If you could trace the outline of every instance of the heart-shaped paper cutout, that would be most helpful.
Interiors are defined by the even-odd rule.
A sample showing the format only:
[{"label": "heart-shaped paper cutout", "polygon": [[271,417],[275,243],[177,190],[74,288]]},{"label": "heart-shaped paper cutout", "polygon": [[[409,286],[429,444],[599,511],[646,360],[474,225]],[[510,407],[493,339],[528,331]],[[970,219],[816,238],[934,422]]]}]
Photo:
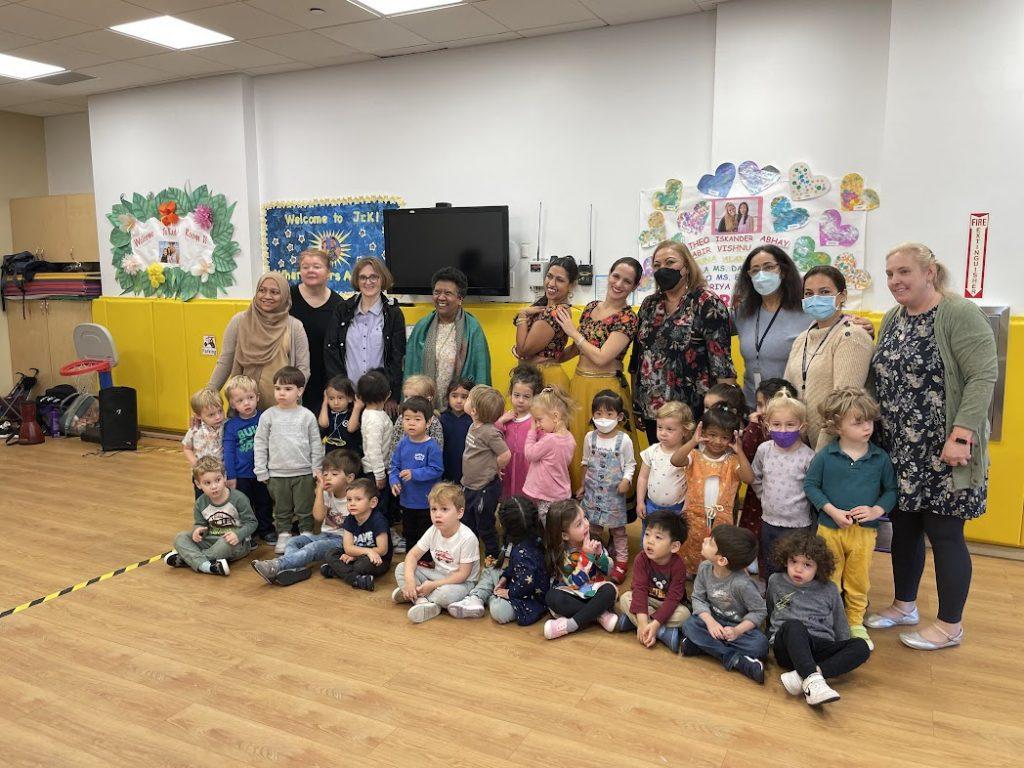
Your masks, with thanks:
[{"label": "heart-shaped paper cutout", "polygon": [[652,203],[654,208],[660,210],[677,210],[681,201],[683,184],[679,179],[668,179],[665,184],[665,189],[654,192],[652,196]]},{"label": "heart-shaped paper cutout", "polygon": [[736,176],[736,166],[732,163],[727,162],[719,165],[714,174],[704,174],[697,183],[698,190],[710,197],[724,198],[728,195]]},{"label": "heart-shaped paper cutout", "polygon": [[653,247],[666,238],[666,230],[664,214],[660,211],[656,211],[651,213],[648,219],[648,224],[649,228],[642,231],[639,237],[640,246],[644,248],[649,248]]},{"label": "heart-shaped paper cutout", "polygon": [[814,238],[805,235],[799,237],[794,241],[793,248],[793,259],[797,266],[800,272],[805,272],[815,266],[824,265],[829,265],[831,261],[830,257],[827,253],[814,251],[816,246]]},{"label": "heart-shaped paper cutout", "polygon": [[702,233],[709,217],[710,207],[708,201],[699,201],[688,211],[684,211],[680,212],[677,219],[677,223],[680,229],[692,235],[698,235]]},{"label": "heart-shaped paper cutout", "polygon": [[783,232],[803,227],[809,219],[809,212],[804,208],[793,208],[789,199],[784,196],[779,196],[772,199],[770,207],[773,223],[773,229],[777,232]]},{"label": "heart-shaped paper cutout", "polygon": [[864,189],[864,178],[859,173],[851,173],[844,176],[841,181],[841,205],[844,210],[851,211],[862,211],[873,210],[879,207],[880,199],[877,192],[872,189]]},{"label": "heart-shaped paper cutout", "polygon": [[872,283],[872,279],[870,275],[867,271],[857,267],[855,257],[850,253],[843,253],[836,258],[835,265],[846,279],[848,286],[858,290],[865,290],[871,287]]},{"label": "heart-shaped paper cutout", "polygon": [[830,181],[825,176],[813,175],[808,164],[800,162],[793,165],[789,170],[789,181],[793,199],[798,201],[816,198],[827,194],[831,187]]},{"label": "heart-shaped paper cutout", "polygon": [[840,212],[834,209],[827,209],[821,215],[819,222],[819,243],[823,246],[834,246],[849,247],[855,244],[859,237],[859,232],[853,225],[843,224]]},{"label": "heart-shaped paper cutout", "polygon": [[778,181],[781,175],[780,171],[773,166],[767,165],[761,168],[752,159],[741,163],[738,168],[738,175],[743,186],[753,195],[759,194],[773,185]]}]

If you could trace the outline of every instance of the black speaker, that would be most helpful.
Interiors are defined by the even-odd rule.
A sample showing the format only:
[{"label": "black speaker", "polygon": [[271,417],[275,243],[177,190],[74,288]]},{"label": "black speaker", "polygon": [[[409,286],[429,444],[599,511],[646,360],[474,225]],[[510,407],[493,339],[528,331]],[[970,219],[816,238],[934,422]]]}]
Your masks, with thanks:
[{"label": "black speaker", "polygon": [[104,451],[136,450],[138,438],[137,394],[135,388],[115,386],[101,389],[99,393],[100,431],[100,443]]}]

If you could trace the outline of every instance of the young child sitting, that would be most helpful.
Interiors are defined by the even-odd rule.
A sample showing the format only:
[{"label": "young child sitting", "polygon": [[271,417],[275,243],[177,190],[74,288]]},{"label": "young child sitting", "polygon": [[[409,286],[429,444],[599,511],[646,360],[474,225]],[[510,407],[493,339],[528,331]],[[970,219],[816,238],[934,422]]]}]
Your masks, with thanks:
[{"label": "young child sitting", "polygon": [[257,520],[256,535],[268,544],[276,544],[277,536],[273,521],[272,502],[266,484],[256,479],[254,464],[254,440],[261,412],[257,410],[258,396],[258,386],[254,380],[244,375],[235,375],[226,382],[224,391],[234,415],[227,419],[224,426],[223,455],[228,486],[243,493],[249,500]]},{"label": "young child sitting", "polygon": [[374,590],[376,577],[385,574],[390,568],[392,560],[392,549],[389,522],[376,508],[379,492],[372,480],[361,477],[350,484],[346,494],[348,513],[342,524],[344,544],[343,550],[329,554],[320,570],[325,578],[339,578],[355,588],[370,591]]},{"label": "young child sitting", "polygon": [[468,432],[473,423],[473,419],[465,410],[466,401],[475,384],[472,379],[455,378],[448,387],[447,399],[448,407],[441,413],[439,418],[444,438],[443,454],[444,462],[444,472],[443,479],[461,485],[463,470],[462,464]]},{"label": "young child sitting", "polygon": [[559,388],[547,387],[534,398],[531,409],[534,428],[529,431],[524,448],[524,455],[529,464],[522,492],[536,502],[542,522],[546,520],[547,512],[552,502],[568,498],[572,495],[569,468],[575,449],[575,439],[567,427],[576,404]]},{"label": "young child sitting", "polygon": [[678,516],[683,516],[683,506],[686,496],[686,475],[683,469],[674,465],[671,460],[676,451],[685,443],[694,427],[692,412],[688,406],[678,401],[663,404],[656,413],[658,442],[641,451],[641,466],[638,476],[636,489],[638,517],[646,523],[646,516],[657,511],[668,511]]},{"label": "young child sitting", "polygon": [[878,404],[863,389],[848,387],[833,391],[819,407],[825,431],[839,439],[825,446],[811,461],[804,484],[807,497],[818,511],[818,533],[828,546],[837,564],[831,578],[843,596],[851,635],[864,640],[873,651],[873,644],[865,628],[864,615],[868,601],[870,566],[880,518],[890,513],[897,502],[897,482],[892,462],[886,452],[870,442],[875,422],[881,416]]},{"label": "young child sitting", "polygon": [[[208,387],[195,392],[190,399],[191,410],[195,418],[200,420],[198,425],[189,428],[182,440],[183,451],[191,469],[199,458],[208,457],[221,460],[223,456],[223,434],[225,417],[221,395]],[[199,488],[194,483],[195,499],[201,495]]]},{"label": "young child sitting", "polygon": [[531,411],[534,396],[540,392],[543,386],[540,371],[530,363],[520,363],[510,373],[509,398],[512,408],[502,415],[495,424],[501,432],[511,453],[512,457],[503,474],[502,489],[502,498],[506,499],[523,494],[523,489],[529,464],[525,456],[525,446],[527,437],[533,426]]},{"label": "young child sitting", "polygon": [[735,669],[756,682],[764,683],[764,660],[768,654],[768,640],[760,628],[767,615],[765,600],[745,569],[757,557],[758,541],[749,530],[730,525],[715,526],[702,545],[703,561],[700,565],[694,582],[691,602],[693,614],[683,625],[683,639],[681,649],[684,656],[694,656],[705,653],[721,660],[726,670]]},{"label": "young child sitting", "polygon": [[486,568],[494,568],[501,557],[501,552],[495,527],[495,512],[502,489],[500,473],[511,459],[511,453],[494,423],[502,414],[505,400],[498,390],[486,385],[477,385],[471,391],[466,404],[466,413],[472,417],[472,425],[467,436],[463,462],[463,478],[462,482],[466,503],[466,514],[464,521],[484,545]]},{"label": "young child sitting", "polygon": [[430,525],[430,503],[427,495],[443,473],[443,462],[442,449],[427,433],[427,426],[433,415],[433,403],[421,397],[411,397],[400,404],[400,412],[405,434],[399,443],[391,459],[389,475],[392,494],[400,500],[403,531],[407,541],[418,541]]},{"label": "young child sitting", "polygon": [[779,665],[791,670],[780,676],[787,693],[795,696],[803,693],[808,704],[817,705],[837,701],[841,697],[825,680],[851,672],[868,660],[870,651],[864,638],[851,638],[838,587],[830,580],[834,567],[834,559],[825,541],[819,536],[809,533],[796,533],[782,538],[777,542],[772,556],[780,570],[769,578],[766,597],[770,614],[769,640]]},{"label": "young child sitting", "polygon": [[[434,486],[429,495],[431,527],[409,551],[404,561],[397,566],[395,576],[399,586],[391,593],[394,603],[413,602],[408,612],[409,619],[415,623],[425,622],[439,615],[441,610],[466,597],[473,588],[479,575],[479,542],[470,529],[460,522],[466,505],[461,488],[451,483],[441,482]],[[433,557],[434,568],[427,568],[418,564],[421,558],[428,553]]]},{"label": "young child sitting", "polygon": [[312,509],[315,491],[314,473],[319,475],[324,453],[316,420],[312,413],[300,404],[306,378],[298,368],[286,366],[275,372],[273,380],[276,405],[268,409],[260,416],[254,440],[254,462],[257,479],[266,482],[274,504],[274,521],[278,536],[274,553],[284,554],[287,542],[290,538],[293,519],[297,518],[300,534],[311,534],[313,530]]},{"label": "young child sitting", "polygon": [[256,521],[248,500],[242,493],[227,487],[223,464],[217,459],[207,455],[197,460],[193,469],[193,480],[201,492],[194,505],[194,526],[192,530],[177,534],[174,541],[174,549],[164,557],[165,564],[172,567],[189,567],[200,573],[228,576],[230,572],[228,563],[246,556],[250,551],[248,540],[256,528]]},{"label": "young child sitting", "polygon": [[449,613],[457,618],[481,618],[484,614],[485,604],[495,622],[502,624],[514,621],[521,626],[528,626],[539,620],[547,611],[545,599],[551,581],[546,569],[542,540],[543,532],[536,506],[527,496],[516,496],[501,502],[496,513],[503,531],[506,546],[511,548],[507,567],[500,572],[501,563],[495,568],[488,568],[482,574],[480,580],[467,597],[448,606]]},{"label": "young child sitting", "polygon": [[308,533],[289,539],[283,556],[272,560],[252,560],[251,565],[256,572],[270,584],[289,586],[310,578],[310,572],[306,566],[317,561],[324,560],[330,552],[343,548],[342,525],[348,513],[346,497],[348,486],[355,480],[360,468],[360,460],[353,451],[337,449],[328,453],[323,460],[321,475],[318,479],[312,511],[314,520],[321,523],[321,534]]},{"label": "young child sitting", "polygon": [[358,455],[362,455],[362,441],[358,418],[354,418],[355,391],[352,382],[342,375],[336,375],[330,379],[325,389],[323,401],[317,423],[322,433],[325,450],[340,449],[349,449],[355,451]]},{"label": "young child sitting", "polygon": [[545,546],[547,570],[552,576],[552,585],[546,596],[546,604],[557,617],[544,622],[544,636],[548,639],[555,639],[577,631],[597,621],[608,633],[615,631],[618,619],[612,611],[617,593],[615,585],[606,578],[613,565],[602,543],[590,537],[589,523],[583,510],[575,500],[567,499],[551,503],[545,524]]},{"label": "young child sitting", "polygon": [[617,627],[618,631],[635,631],[640,643],[650,649],[658,640],[677,653],[680,645],[680,628],[690,615],[685,603],[686,568],[677,553],[686,537],[685,519],[665,510],[649,514],[642,538],[643,547],[633,561],[632,589],[619,597],[620,614]]}]

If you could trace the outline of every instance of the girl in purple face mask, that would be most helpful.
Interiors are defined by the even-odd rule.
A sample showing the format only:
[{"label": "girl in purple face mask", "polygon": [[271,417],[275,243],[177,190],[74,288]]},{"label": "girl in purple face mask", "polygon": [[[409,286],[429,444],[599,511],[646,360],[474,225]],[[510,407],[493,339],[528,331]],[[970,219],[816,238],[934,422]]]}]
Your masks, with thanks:
[{"label": "girl in purple face mask", "polygon": [[762,511],[761,550],[769,572],[762,575],[766,580],[773,570],[769,555],[777,539],[795,532],[815,532],[816,521],[804,492],[804,482],[807,471],[815,453],[804,441],[806,430],[806,406],[784,388],[768,401],[762,417],[762,423],[771,439],[759,446],[752,463],[753,481],[750,488],[760,499]]}]

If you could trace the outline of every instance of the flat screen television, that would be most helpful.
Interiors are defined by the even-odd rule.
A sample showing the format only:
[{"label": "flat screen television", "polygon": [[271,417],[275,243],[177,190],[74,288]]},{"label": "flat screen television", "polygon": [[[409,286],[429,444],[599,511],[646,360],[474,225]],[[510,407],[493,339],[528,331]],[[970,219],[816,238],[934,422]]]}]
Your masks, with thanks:
[{"label": "flat screen television", "polygon": [[384,229],[386,262],[395,279],[392,293],[426,295],[432,294],[431,276],[443,266],[455,266],[467,275],[469,295],[496,296],[509,296],[509,223],[507,206],[481,206],[477,207],[440,207],[384,210]]}]

